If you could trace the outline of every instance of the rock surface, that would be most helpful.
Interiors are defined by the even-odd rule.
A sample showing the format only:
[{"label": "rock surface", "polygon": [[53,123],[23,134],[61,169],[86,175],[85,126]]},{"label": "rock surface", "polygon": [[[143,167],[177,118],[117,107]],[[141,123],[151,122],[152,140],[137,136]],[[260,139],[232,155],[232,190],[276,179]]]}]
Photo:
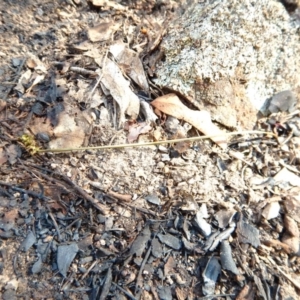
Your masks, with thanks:
[{"label": "rock surface", "polygon": [[161,48],[165,55],[165,60],[157,65],[157,77],[156,82],[159,86],[168,88],[179,93],[200,109],[204,108],[210,111],[213,119],[228,127],[239,128],[252,128],[259,109],[264,113],[267,100],[275,94],[284,90],[292,90],[299,97],[300,78],[299,74],[300,64],[298,57],[300,50],[299,22],[290,15],[282,4],[274,0],[246,1],[215,0],[192,4],[177,21],[170,25],[169,30],[162,43]]}]

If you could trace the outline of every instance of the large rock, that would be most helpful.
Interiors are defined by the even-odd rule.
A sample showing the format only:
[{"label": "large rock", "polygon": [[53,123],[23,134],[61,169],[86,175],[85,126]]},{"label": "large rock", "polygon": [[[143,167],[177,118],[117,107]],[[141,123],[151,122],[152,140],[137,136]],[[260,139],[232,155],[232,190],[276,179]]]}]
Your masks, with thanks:
[{"label": "large rock", "polygon": [[253,127],[258,111],[264,112],[267,100],[276,93],[285,90],[293,90],[299,97],[300,77],[300,61],[299,57],[300,49],[300,22],[291,17],[280,2],[273,0],[252,1],[248,0],[207,0],[191,5],[182,16],[171,25],[161,45],[161,49],[165,55],[165,60],[157,65],[157,77],[156,82],[159,86],[168,88],[179,93],[200,109],[206,109],[211,112],[213,119],[228,127],[235,128],[249,128]]}]

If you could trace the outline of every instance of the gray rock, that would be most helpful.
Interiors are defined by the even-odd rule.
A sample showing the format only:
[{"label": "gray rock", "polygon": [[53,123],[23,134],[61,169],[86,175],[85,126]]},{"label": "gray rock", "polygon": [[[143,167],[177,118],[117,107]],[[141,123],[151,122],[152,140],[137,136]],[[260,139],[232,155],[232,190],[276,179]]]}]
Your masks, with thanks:
[{"label": "gray rock", "polygon": [[290,113],[294,111],[297,104],[297,99],[294,94],[291,91],[287,90],[278,93],[273,96],[270,102],[268,109],[270,113],[284,112],[288,112]]},{"label": "gray rock", "polygon": [[279,1],[271,0],[254,1],[248,0],[243,1],[233,0],[205,0],[190,6],[182,17],[172,23],[161,45],[161,49],[165,55],[165,60],[157,65],[157,76],[156,83],[162,87],[166,87],[179,93],[200,109],[210,110],[213,119],[228,127],[252,128],[256,118],[257,110],[265,111],[267,102],[274,94],[284,90],[292,90],[299,94],[300,80],[298,73],[300,66],[300,61],[297,56],[300,50],[299,24],[291,18],[285,8]]},{"label": "gray rock", "polygon": [[160,300],[170,300],[174,299],[172,297],[171,288],[167,286],[161,286],[157,288],[158,294]]}]

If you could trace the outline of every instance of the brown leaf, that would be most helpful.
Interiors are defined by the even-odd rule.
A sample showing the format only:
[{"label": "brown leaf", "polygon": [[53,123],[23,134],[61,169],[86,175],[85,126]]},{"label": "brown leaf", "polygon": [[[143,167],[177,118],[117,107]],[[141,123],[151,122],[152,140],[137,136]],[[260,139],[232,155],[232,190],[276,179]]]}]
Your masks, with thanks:
[{"label": "brown leaf", "polygon": [[101,81],[105,88],[109,91],[111,95],[118,104],[120,109],[120,123],[123,123],[125,118],[125,113],[127,113],[131,118],[136,119],[138,115],[140,107],[140,101],[136,95],[132,91],[129,86],[131,84],[124,77],[119,67],[111,60],[107,58],[105,66],[103,66],[103,76]]},{"label": "brown leaf", "polygon": [[0,165],[4,164],[8,159],[8,157],[5,150],[2,148],[0,148]]},{"label": "brown leaf", "polygon": [[7,104],[6,101],[5,101],[1,99],[0,100],[0,113],[5,107],[6,109]]},{"label": "brown leaf", "polygon": [[140,134],[143,134],[149,132],[152,128],[150,125],[145,122],[141,122],[143,123],[137,123],[129,125],[128,131],[129,131],[128,137],[127,138],[129,143],[131,143],[136,140],[137,140]]},{"label": "brown leaf", "polygon": [[237,300],[253,300],[254,298],[254,290],[252,288],[252,284],[250,283],[251,284],[246,284],[240,292],[236,299]]},{"label": "brown leaf", "polygon": [[299,230],[297,222],[294,219],[287,215],[285,215],[284,218],[284,225],[285,229],[290,235],[294,237],[298,237],[299,239]]},{"label": "brown leaf", "polygon": [[19,146],[14,144],[12,144],[8,146],[6,150],[6,155],[8,159],[9,163],[13,165],[21,155],[21,150]]},{"label": "brown leaf", "polygon": [[164,275],[167,276],[172,274],[173,272],[174,274],[174,269],[176,266],[176,262],[173,257],[174,256],[170,256],[166,263],[164,267]]},{"label": "brown leaf", "polygon": [[105,22],[98,25],[92,28],[89,28],[87,33],[90,40],[93,42],[103,41],[111,39],[111,38],[115,31],[117,31],[120,26],[120,25],[112,21],[110,22]]},{"label": "brown leaf", "polygon": [[79,147],[83,144],[84,138],[85,137],[84,130],[76,124],[74,118],[68,115],[68,114],[64,112],[60,114],[59,118],[59,122],[58,126],[55,127],[53,131],[56,138],[49,143],[49,148],[51,149],[62,148],[75,148]]},{"label": "brown leaf", "polygon": [[139,85],[139,87],[145,91],[149,91],[149,86],[146,78],[143,65],[139,57],[138,53],[130,49],[129,49],[127,45],[121,41],[119,41],[114,44],[110,46],[110,51],[120,65],[124,65],[128,66],[128,67],[124,69],[126,73],[135,83]]},{"label": "brown leaf", "polygon": [[8,231],[14,227],[15,223],[15,219],[17,218],[18,214],[18,209],[14,209],[5,213],[3,219],[2,217],[2,221],[0,218],[0,228],[3,229],[5,230],[3,231]]},{"label": "brown leaf", "polygon": [[200,131],[206,135],[217,136],[211,138],[214,142],[218,144],[221,148],[225,149],[227,146],[226,137],[222,137],[222,132],[211,120],[209,112],[205,111],[198,111],[192,110],[185,106],[179,99],[175,94],[167,94],[152,101],[151,104],[157,109],[164,113],[185,121],[192,125]]}]

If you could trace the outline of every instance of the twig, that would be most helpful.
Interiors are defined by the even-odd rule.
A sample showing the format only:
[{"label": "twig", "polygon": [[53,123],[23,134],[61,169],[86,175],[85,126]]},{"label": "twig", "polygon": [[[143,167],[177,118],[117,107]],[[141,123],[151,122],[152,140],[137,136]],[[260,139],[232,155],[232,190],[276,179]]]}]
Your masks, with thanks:
[{"label": "twig", "polygon": [[283,271],[281,269],[275,261],[270,257],[266,258],[270,261],[273,266],[275,266],[280,273],[293,284],[294,284],[295,287],[300,290],[300,283],[296,281],[290,276]]},{"label": "twig", "polygon": [[85,69],[80,67],[77,67],[73,66],[72,68],[71,66],[69,70],[74,72],[77,73],[84,75],[88,75],[97,76],[98,74],[97,72],[90,70]]},{"label": "twig", "polygon": [[58,225],[54,217],[49,208],[48,207],[49,212],[48,213],[52,221],[57,232],[58,240],[61,241],[61,237]]},{"label": "twig", "polygon": [[114,282],[111,283],[115,286],[127,296],[131,299],[133,300],[137,300],[132,294],[128,292],[124,289]]},{"label": "twig", "polygon": [[1,181],[0,180],[0,185],[7,186],[11,188],[11,189],[21,193],[27,194],[33,197],[35,197],[41,200],[45,200],[47,201],[51,200],[51,199],[38,193],[28,190],[23,189],[18,187],[14,187],[12,184]]},{"label": "twig", "polygon": [[82,276],[81,278],[82,280],[86,278],[86,277],[89,273],[94,267],[98,262],[98,260],[95,260],[88,269]]},{"label": "twig", "polygon": [[[73,182],[66,176],[65,175],[54,172],[49,171],[51,170],[44,169],[45,171],[50,172],[54,175],[58,176],[61,178],[73,188],[75,189],[75,191],[88,201],[96,208],[102,213],[105,215],[108,213],[108,208],[104,205],[100,203],[95,199],[89,195],[80,187]],[[58,184],[61,185],[60,182],[51,177],[36,170],[30,170],[34,173],[35,172],[39,174],[41,176],[50,181],[53,181]],[[34,167],[36,166],[31,165]]]},{"label": "twig", "polygon": [[91,150],[95,150],[116,149],[132,147],[139,147],[157,145],[171,143],[176,143],[180,142],[189,141],[191,142],[196,141],[213,138],[223,136],[230,136],[248,134],[259,134],[266,135],[275,136],[275,134],[270,132],[256,131],[238,131],[236,132],[224,133],[217,135],[209,135],[197,137],[184,138],[178,139],[159,141],[143,143],[122,144],[118,145],[110,145],[90,147],[69,148],[45,149],[38,149],[38,153],[52,152],[54,153],[61,152],[59,153],[66,152],[78,151]]},{"label": "twig", "polygon": [[151,246],[150,246],[146,254],[140,267],[140,269],[137,277],[135,289],[135,294],[137,294],[137,290],[140,284],[141,279],[143,270],[144,270],[145,265],[150,255],[152,248]]},{"label": "twig", "polygon": [[107,49],[103,62],[103,66],[101,75],[99,75],[99,77],[89,96],[89,100],[91,99],[93,94],[95,90],[99,84],[103,77],[105,65],[108,53],[108,51]]},{"label": "twig", "polygon": [[96,208],[102,213],[105,215],[108,213],[108,208],[104,205],[100,203],[86,192],[80,187],[77,185],[66,176],[62,174],[59,174],[55,172],[52,174],[54,174],[61,177],[61,178],[75,189],[77,193],[87,200]]},{"label": "twig", "polygon": [[231,297],[236,295],[232,294],[216,294],[214,295],[208,295],[203,297],[197,298],[200,300],[210,300],[214,298],[223,297]]}]

